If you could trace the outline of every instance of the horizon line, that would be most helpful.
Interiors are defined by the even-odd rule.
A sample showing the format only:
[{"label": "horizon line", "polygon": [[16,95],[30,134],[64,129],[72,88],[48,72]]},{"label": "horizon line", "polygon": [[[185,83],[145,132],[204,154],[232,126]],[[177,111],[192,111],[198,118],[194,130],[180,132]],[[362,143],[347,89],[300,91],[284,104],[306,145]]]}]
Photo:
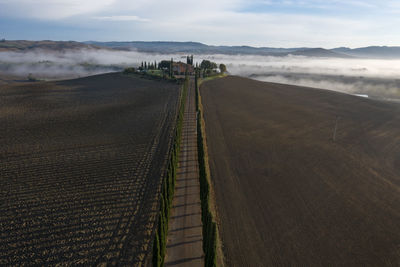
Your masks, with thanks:
[{"label": "horizon line", "polygon": [[328,48],[321,46],[312,47],[304,46],[282,47],[267,46],[247,45],[232,45],[212,44],[208,44],[203,42],[197,41],[188,41],[154,40],[150,41],[140,40],[132,40],[128,41],[126,40],[122,41],[114,40],[103,41],[93,40],[80,41],[76,40],[62,40],[42,39],[38,40],[20,39],[11,40],[9,39],[3,38],[0,40],[10,41],[10,42],[14,41],[15,42],[19,41],[38,42],[50,41],[53,42],[67,42],[88,43],[92,42],[103,43],[159,43],[193,43],[200,44],[213,47],[247,47],[259,49],[265,48],[282,49],[316,49],[320,48],[328,50],[343,48],[349,49],[368,48],[372,47],[389,48],[400,48],[400,45],[393,46],[387,45],[368,45],[356,47],[346,46],[340,46]]}]

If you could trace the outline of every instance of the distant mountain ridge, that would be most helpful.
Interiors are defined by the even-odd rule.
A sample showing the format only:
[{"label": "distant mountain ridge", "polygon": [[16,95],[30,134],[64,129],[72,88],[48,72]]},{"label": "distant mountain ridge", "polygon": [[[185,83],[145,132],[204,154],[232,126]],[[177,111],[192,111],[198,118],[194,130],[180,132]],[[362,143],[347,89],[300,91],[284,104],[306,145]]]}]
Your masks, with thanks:
[{"label": "distant mountain ridge", "polygon": [[134,50],[140,52],[165,54],[172,53],[182,53],[205,54],[220,54],[235,55],[239,54],[244,55],[258,55],[285,56],[289,54],[296,54],[300,55],[303,54],[312,56],[314,51],[316,51],[315,55],[331,57],[345,57],[347,56],[321,48],[308,48],[304,47],[294,48],[282,48],[262,47],[240,46],[218,46],[208,45],[197,42],[149,42],[143,41],[121,42],[102,42],[88,41],[87,44],[121,50]]},{"label": "distant mountain ridge", "polygon": [[72,41],[50,41],[52,40],[34,41],[20,40],[12,41],[0,40],[0,51],[16,51],[39,50],[55,50],[60,51],[78,49],[101,49],[104,47],[98,47],[93,45],[80,42]]},{"label": "distant mountain ridge", "polygon": [[194,54],[215,54],[240,55],[286,56],[291,55],[313,57],[338,58],[371,58],[394,59],[400,59],[400,47],[395,46],[391,47],[385,46],[372,46],[352,49],[345,47],[341,47],[332,49],[300,47],[294,48],[253,47],[249,46],[222,46],[208,45],[197,42],[152,41],[109,42],[105,42],[89,41],[85,42],[65,41],[30,41],[20,40],[16,41],[0,40],[0,51],[25,51],[39,49],[53,51],[60,51],[78,49],[109,49],[116,50],[135,51],[148,53],[171,54],[177,53]]},{"label": "distant mountain ridge", "polygon": [[344,53],[338,52],[334,52],[334,51],[321,48],[307,48],[309,49],[298,50],[290,53],[290,54],[295,55],[305,56],[316,57],[329,57],[344,58],[348,58],[353,57]]},{"label": "distant mountain ridge", "polygon": [[378,58],[383,58],[387,59],[396,58],[400,58],[400,47],[398,46],[394,46],[390,47],[386,46],[371,46],[367,47],[357,48],[354,49],[343,47],[332,49],[331,50],[331,51],[339,53],[345,54],[356,57]]},{"label": "distant mountain ridge", "polygon": [[400,47],[374,46],[351,49],[352,48],[343,47],[331,49],[302,47],[292,48],[255,47],[247,46],[220,46],[208,45],[197,42],[183,42],[147,41],[117,42],[102,42],[88,41],[87,44],[121,50],[135,50],[139,52],[156,53],[166,54],[169,53],[182,53],[205,54],[250,55],[282,56],[286,56],[290,54],[302,56],[321,57],[352,58],[352,57],[361,58],[383,58],[387,59],[392,58],[400,58]]}]

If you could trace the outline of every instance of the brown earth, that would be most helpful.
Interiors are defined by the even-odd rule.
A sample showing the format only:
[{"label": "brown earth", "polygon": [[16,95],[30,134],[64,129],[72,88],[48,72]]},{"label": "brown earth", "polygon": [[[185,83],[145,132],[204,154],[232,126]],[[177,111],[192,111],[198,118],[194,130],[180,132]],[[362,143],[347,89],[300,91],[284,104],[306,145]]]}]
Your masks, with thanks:
[{"label": "brown earth", "polygon": [[19,83],[24,83],[29,82],[28,78],[26,77],[19,76],[13,75],[9,75],[1,73],[0,74],[0,86],[9,85],[13,85]]},{"label": "brown earth", "polygon": [[[400,105],[377,101],[329,91],[256,81],[237,77],[228,77],[203,83],[201,88],[206,126],[212,180],[216,196],[221,234],[227,266],[400,266]],[[340,116],[338,123],[336,143],[332,139],[336,116]]]},{"label": "brown earth", "polygon": [[65,265],[74,266],[78,265],[93,266],[100,265],[141,266],[150,252],[161,179],[165,171],[168,153],[172,140],[178,105],[179,86],[175,83],[148,80],[115,73],[62,82],[44,83],[28,83],[11,86],[1,86],[0,92],[0,265],[5,266],[35,265],[40,266]]}]

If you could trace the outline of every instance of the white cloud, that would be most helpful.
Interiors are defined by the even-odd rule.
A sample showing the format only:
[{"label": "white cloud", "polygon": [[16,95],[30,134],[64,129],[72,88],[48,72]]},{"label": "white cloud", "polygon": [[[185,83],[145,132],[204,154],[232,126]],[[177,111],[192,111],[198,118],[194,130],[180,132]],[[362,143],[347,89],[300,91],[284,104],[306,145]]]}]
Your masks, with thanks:
[{"label": "white cloud", "polygon": [[62,19],[72,16],[90,14],[105,14],[104,16],[110,16],[110,12],[117,16],[122,16],[129,17],[128,12],[137,11],[150,16],[155,15],[163,17],[168,17],[171,15],[190,13],[201,13],[210,10],[228,10],[236,7],[244,0],[223,0],[217,1],[205,0],[201,1],[193,0],[189,1],[175,0],[134,0],[136,1],[128,0],[53,0],[0,0],[0,15],[8,17],[27,17],[53,20]]},{"label": "white cloud", "polygon": [[318,16],[279,14],[241,13],[233,11],[227,11],[215,12],[211,11],[203,14],[191,14],[181,16],[178,20],[164,20],[156,21],[148,27],[151,32],[163,34],[178,37],[179,40],[185,40],[185,36],[192,36],[195,31],[196,40],[205,42],[209,44],[220,44],[231,45],[229,44],[260,46],[293,46],[330,47],[346,45],[360,45],[365,44],[366,39],[370,37],[370,31],[373,25],[373,22]]},{"label": "white cloud", "polygon": [[331,8],[335,9],[340,8],[356,7],[367,8],[374,8],[378,5],[383,6],[387,6],[393,1],[387,1],[365,0],[361,1],[357,0],[328,0],[330,1],[324,0],[306,0],[308,1],[298,0],[288,1],[282,0],[284,1],[253,1],[256,3],[267,5],[278,5],[294,7],[318,8],[324,8],[322,9]]},{"label": "white cloud", "polygon": [[96,16],[98,17],[93,17],[93,19],[108,21],[131,21],[144,22],[148,22],[151,20],[143,18],[136,16]]},{"label": "white cloud", "polygon": [[[397,26],[400,22],[396,12],[400,12],[400,4],[393,0],[378,1],[374,0],[273,0],[255,0],[251,1],[241,0],[185,0],[53,0],[0,0],[0,17],[19,17],[55,21],[89,33],[80,35],[88,39],[149,40],[201,41],[210,44],[272,46],[290,47],[294,46],[331,47],[341,46],[396,45],[400,44],[400,30]],[[290,14],[279,6],[290,7]],[[302,12],[312,7],[314,11]],[[321,9],[320,13],[314,9]],[[362,9],[364,13],[358,13]]]},{"label": "white cloud", "polygon": [[6,17],[14,16],[17,17],[23,17],[47,20],[58,20],[73,16],[94,13],[103,10],[116,2],[116,0],[40,0],[0,0],[0,15]]}]

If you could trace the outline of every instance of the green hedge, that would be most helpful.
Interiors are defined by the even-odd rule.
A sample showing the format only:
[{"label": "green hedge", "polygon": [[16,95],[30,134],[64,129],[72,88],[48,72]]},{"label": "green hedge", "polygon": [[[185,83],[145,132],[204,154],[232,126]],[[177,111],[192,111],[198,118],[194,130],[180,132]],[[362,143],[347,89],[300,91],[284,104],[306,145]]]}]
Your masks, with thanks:
[{"label": "green hedge", "polygon": [[168,230],[168,226],[170,211],[172,204],[176,179],[176,175],[178,166],[180,148],[184,114],[186,97],[188,88],[188,79],[186,79],[182,88],[181,99],[177,121],[176,126],[174,142],[171,155],[169,161],[166,175],[162,183],[160,202],[158,220],[158,224],[155,235],[153,245],[153,266],[157,267],[164,266],[164,261],[166,249],[166,245]]},{"label": "green hedge", "polygon": [[202,112],[200,106],[200,97],[198,85],[198,79],[196,74],[195,82],[196,100],[196,106],[198,115],[197,118],[197,129],[198,161],[199,165],[200,187],[201,208],[202,212],[203,238],[203,249],[205,256],[205,267],[211,267],[216,266],[217,237],[217,228],[210,207],[210,186],[208,176],[207,178],[205,148],[202,125]]}]

